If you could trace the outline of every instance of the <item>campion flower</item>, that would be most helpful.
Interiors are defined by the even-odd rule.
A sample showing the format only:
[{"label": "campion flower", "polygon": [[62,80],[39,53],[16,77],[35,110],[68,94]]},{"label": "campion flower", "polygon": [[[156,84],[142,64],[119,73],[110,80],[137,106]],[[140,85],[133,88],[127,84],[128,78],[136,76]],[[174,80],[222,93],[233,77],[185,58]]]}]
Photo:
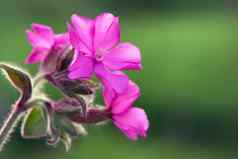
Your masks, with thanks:
[{"label": "campion flower", "polygon": [[120,71],[125,70],[140,70],[142,66],[141,63],[141,59],[140,50],[134,45],[130,43],[126,42],[120,42],[120,33],[119,18],[114,16],[110,13],[102,13],[93,20],[93,19],[88,18],[76,15],[72,15],[71,22],[68,26],[68,30],[72,46],[75,48],[75,54],[74,59],[69,69],[69,77],[72,79],[90,79],[93,73],[104,83],[110,84],[117,92],[121,93],[125,90],[129,80],[127,76]]},{"label": "campion flower", "polygon": [[[140,137],[146,137],[149,126],[149,122],[146,114],[144,110],[133,106],[140,94],[139,87],[129,79],[127,75],[122,72],[125,70],[141,70],[141,59],[140,50],[132,44],[120,42],[120,35],[119,18],[109,13],[103,13],[95,18],[94,20],[80,16],[73,15],[70,24],[68,24],[68,32],[61,34],[55,34],[52,28],[45,25],[33,23],[31,29],[27,31],[27,37],[29,42],[33,47],[31,52],[25,61],[28,64],[40,63],[39,70],[34,79],[26,72],[11,65],[4,63],[0,63],[0,69],[3,70],[13,86],[19,90],[20,96],[18,100],[12,107],[11,111],[6,118],[0,129],[0,152],[9,138],[9,137],[18,122],[21,122],[21,136],[26,139],[35,139],[44,138],[49,145],[57,146],[61,141],[65,146],[67,152],[69,151],[73,140],[87,134],[84,125],[100,123],[110,120],[131,140],[136,140]],[[46,82],[54,86],[63,95],[57,100],[53,100],[41,89]],[[94,102],[97,92],[101,88],[105,106],[99,106]],[[91,77],[95,74],[100,80],[96,83]]]},{"label": "campion flower", "polygon": [[31,27],[31,30],[26,30],[28,42],[31,44],[32,48],[32,50],[28,56],[25,62],[25,63],[29,64],[33,64],[42,62],[45,60],[49,53],[58,52],[59,48],[60,49],[69,43],[69,41],[68,34],[66,33],[59,34],[55,34],[52,28],[48,26],[40,24],[34,23],[33,23]]},{"label": "campion flower", "polygon": [[133,140],[137,140],[138,136],[145,137],[146,137],[147,131],[149,127],[149,122],[147,118],[147,116],[144,110],[140,108],[133,107],[133,104],[135,101],[140,95],[140,91],[138,87],[134,82],[130,81],[129,82],[126,91],[121,94],[118,94],[114,92],[114,96],[113,97],[111,96],[113,92],[112,88],[108,87],[109,86],[105,87],[104,92],[104,98],[106,105],[106,109],[111,113],[111,117],[113,122],[129,139]]}]

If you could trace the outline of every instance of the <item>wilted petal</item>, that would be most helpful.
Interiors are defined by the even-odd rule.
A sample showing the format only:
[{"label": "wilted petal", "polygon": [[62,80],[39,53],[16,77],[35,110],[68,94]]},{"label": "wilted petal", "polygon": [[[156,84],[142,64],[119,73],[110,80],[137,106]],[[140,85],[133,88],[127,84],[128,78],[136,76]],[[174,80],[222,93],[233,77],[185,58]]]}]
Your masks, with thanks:
[{"label": "wilted petal", "polygon": [[102,64],[99,64],[95,65],[95,72],[97,76],[105,85],[106,82],[106,85],[112,87],[117,93],[121,93],[125,91],[128,85],[128,83],[129,79],[128,79],[127,75],[119,71],[113,71],[107,70]]},{"label": "wilted petal", "polygon": [[40,66],[40,70],[46,74],[49,74],[55,72],[57,68],[57,63],[59,60],[59,58],[63,55],[59,53],[61,52],[52,51],[54,52],[51,52],[45,57]]},{"label": "wilted petal", "polygon": [[120,40],[120,33],[119,18],[114,16],[110,13],[103,13],[96,17],[95,22],[95,31],[94,44],[94,48],[97,49],[101,48],[102,49],[109,49],[116,45]]},{"label": "wilted petal", "polygon": [[118,46],[112,49],[106,54],[104,56],[103,63],[110,68],[114,70],[120,70],[127,69],[140,70],[142,66],[141,63],[141,58],[140,51],[137,47],[132,44],[128,43],[120,43]]},{"label": "wilted petal", "polygon": [[45,58],[49,52],[49,49],[48,48],[44,48],[36,47],[38,48],[33,48],[32,52],[29,54],[25,62],[27,64],[32,64],[44,61]]},{"label": "wilted petal", "polygon": [[146,114],[144,110],[140,108],[130,108],[129,110],[121,114],[114,115],[113,117],[113,121],[116,126],[130,139],[133,140],[137,140],[139,136],[144,137],[146,137],[148,128],[149,128],[149,122]]},{"label": "wilted petal", "polygon": [[94,21],[91,19],[85,17],[74,15],[73,15],[71,19],[71,25],[68,26],[69,31],[70,35],[70,40],[73,46],[80,51],[88,54],[91,55],[93,48],[92,43],[93,45],[93,39],[94,25]]},{"label": "wilted petal", "polygon": [[111,104],[111,112],[114,114],[119,114],[124,112],[128,110],[128,108],[130,108],[135,100],[140,96],[140,92],[139,88],[134,82],[130,81],[129,81],[127,89],[122,94],[118,94],[116,98],[114,98],[113,102]]},{"label": "wilted petal", "polygon": [[69,78],[74,79],[89,79],[91,76],[93,72],[93,62],[92,58],[85,56],[83,56],[77,53],[75,53],[75,55],[74,59],[72,63],[69,67]]}]

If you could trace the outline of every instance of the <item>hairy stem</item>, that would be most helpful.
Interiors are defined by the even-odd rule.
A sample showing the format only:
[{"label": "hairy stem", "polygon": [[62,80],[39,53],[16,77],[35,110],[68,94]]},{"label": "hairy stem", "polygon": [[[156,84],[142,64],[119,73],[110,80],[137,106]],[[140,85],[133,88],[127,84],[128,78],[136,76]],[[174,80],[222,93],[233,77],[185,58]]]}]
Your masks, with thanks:
[{"label": "hairy stem", "polygon": [[44,81],[44,75],[42,74],[37,75],[34,79],[33,86],[34,89],[43,79]]},{"label": "hairy stem", "polygon": [[1,152],[4,146],[8,140],[10,136],[11,132],[12,133],[15,126],[21,117],[22,115],[22,111],[19,111],[21,110],[17,108],[19,107],[13,107],[13,108],[10,113],[9,113],[0,130],[0,150]]}]

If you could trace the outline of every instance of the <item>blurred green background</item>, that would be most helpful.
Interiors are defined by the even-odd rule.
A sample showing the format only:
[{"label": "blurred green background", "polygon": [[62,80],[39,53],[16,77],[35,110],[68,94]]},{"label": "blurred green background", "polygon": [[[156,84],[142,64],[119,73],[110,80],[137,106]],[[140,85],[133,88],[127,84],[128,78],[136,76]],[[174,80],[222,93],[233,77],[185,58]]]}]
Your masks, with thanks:
[{"label": "blurred green background", "polygon": [[[89,1],[83,0],[1,0],[0,11],[0,61],[12,62],[22,66],[33,74],[37,72],[37,66],[30,66],[24,65],[24,60],[31,48],[26,40],[25,31],[34,22],[50,25],[58,32],[66,31],[66,24],[74,12],[86,16],[94,17],[101,12],[108,11],[120,16],[122,35],[123,41],[133,42],[141,48],[143,59],[143,71],[130,73],[132,79],[140,85],[142,96],[135,104],[142,107],[147,111],[151,125],[147,139],[134,142],[128,140],[111,124],[100,127],[88,126],[89,135],[74,142],[70,152],[66,153],[62,144],[56,148],[52,148],[46,145],[44,141],[34,140],[22,140],[19,134],[19,127],[12,136],[4,151],[0,155],[0,159],[105,159],[109,158],[118,159],[231,159],[238,158],[238,52],[238,2],[234,0],[133,0],[119,0],[103,1],[93,0]],[[17,97],[17,93],[1,75],[0,82],[0,120],[2,121]],[[46,89],[52,98],[59,96],[55,90]]]}]

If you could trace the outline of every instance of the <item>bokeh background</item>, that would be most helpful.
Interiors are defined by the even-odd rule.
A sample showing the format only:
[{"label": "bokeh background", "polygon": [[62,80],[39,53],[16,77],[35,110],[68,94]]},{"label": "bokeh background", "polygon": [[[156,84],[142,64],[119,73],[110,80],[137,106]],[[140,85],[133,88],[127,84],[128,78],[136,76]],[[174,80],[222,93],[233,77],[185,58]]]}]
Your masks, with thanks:
[{"label": "bokeh background", "polygon": [[[66,24],[74,12],[87,16],[94,17],[101,12],[108,11],[120,16],[122,35],[122,40],[133,42],[141,48],[143,59],[143,71],[130,73],[132,79],[140,85],[142,96],[135,104],[142,107],[147,111],[151,125],[147,139],[134,142],[128,140],[111,124],[100,127],[88,126],[89,135],[73,142],[72,151],[66,153],[62,144],[55,148],[48,147],[43,140],[22,140],[18,128],[0,156],[0,159],[125,159],[238,159],[238,23],[237,13],[238,5],[237,0],[121,0],[102,1],[94,0],[0,0],[0,61],[6,61],[16,63],[24,67],[34,75],[37,71],[37,66],[28,66],[23,64],[30,47],[26,40],[25,29],[30,27],[31,22],[36,22],[50,25],[58,32],[66,31]],[[2,122],[18,94],[1,75],[0,78],[0,118]],[[59,95],[56,90],[50,88],[46,90],[53,99]]]}]

